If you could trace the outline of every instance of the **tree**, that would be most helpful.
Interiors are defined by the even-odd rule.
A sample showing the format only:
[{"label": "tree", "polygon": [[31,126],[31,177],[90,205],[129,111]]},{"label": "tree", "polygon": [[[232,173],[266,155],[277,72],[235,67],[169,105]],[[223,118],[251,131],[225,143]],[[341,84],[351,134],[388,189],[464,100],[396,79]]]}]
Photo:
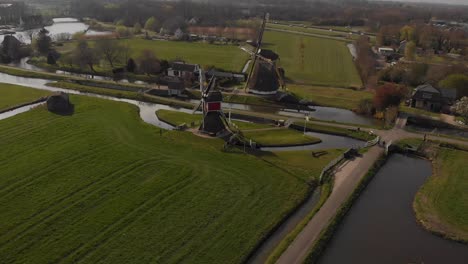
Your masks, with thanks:
[{"label": "tree", "polygon": [[460,74],[452,74],[447,77],[438,83],[441,88],[450,89],[456,89],[458,98],[466,96],[468,96],[468,75]]},{"label": "tree", "polygon": [[150,17],[146,22],[144,28],[146,29],[144,30],[153,31],[157,31],[158,23],[157,19],[154,17]]},{"label": "tree", "polygon": [[374,96],[374,105],[377,110],[382,111],[389,107],[395,106],[399,106],[403,99],[408,93],[406,86],[398,85],[391,83],[387,83],[378,87]]},{"label": "tree", "polygon": [[44,55],[48,54],[51,44],[52,40],[49,35],[49,31],[48,31],[44,28],[40,30],[37,36],[36,43],[36,47],[39,53]]},{"label": "tree", "polygon": [[405,49],[405,58],[408,60],[414,60],[415,58],[416,44],[412,41],[408,43],[407,42]]},{"label": "tree", "polygon": [[407,25],[402,28],[401,27],[400,34],[400,40],[413,41],[415,36],[415,29],[412,27]]},{"label": "tree", "polygon": [[80,68],[87,66],[94,72],[96,72],[94,68],[94,65],[99,62],[98,56],[96,54],[95,50],[89,47],[88,42],[84,40],[80,40],[78,44],[73,53],[74,55],[74,61],[76,61],[80,66]]},{"label": "tree", "polygon": [[141,24],[137,22],[138,23],[135,23],[133,30],[134,34],[140,34],[142,29],[142,28]]},{"label": "tree", "polygon": [[120,42],[108,39],[105,39],[97,41],[95,46],[96,50],[97,53],[102,55],[107,61],[112,68],[114,68],[115,64],[121,60],[123,52],[123,47],[118,43]]},{"label": "tree", "polygon": [[358,111],[359,114],[370,115],[371,115],[375,112],[375,108],[373,102],[373,100],[369,98],[365,98],[365,99],[360,100],[357,111]]},{"label": "tree", "polygon": [[459,115],[462,117],[465,124],[468,124],[468,97],[464,97],[456,103],[452,108],[452,111],[458,115]]},{"label": "tree", "polygon": [[139,60],[138,58],[139,64],[139,68],[141,72],[147,74],[148,76],[152,74],[156,74],[160,73],[161,69],[161,67],[160,62],[154,53],[150,50],[143,50],[140,55]]},{"label": "tree", "polygon": [[131,32],[132,33],[127,27],[123,26],[119,26],[116,28],[116,32],[119,38],[120,37],[127,37],[131,36]]},{"label": "tree", "polygon": [[129,58],[127,62],[126,68],[127,72],[134,73],[135,73],[137,66],[133,58]]},{"label": "tree", "polygon": [[360,75],[363,82],[367,84],[369,77],[373,75],[375,71],[376,60],[372,52],[368,37],[362,36],[356,41],[356,47],[357,57],[355,62],[357,66]]}]

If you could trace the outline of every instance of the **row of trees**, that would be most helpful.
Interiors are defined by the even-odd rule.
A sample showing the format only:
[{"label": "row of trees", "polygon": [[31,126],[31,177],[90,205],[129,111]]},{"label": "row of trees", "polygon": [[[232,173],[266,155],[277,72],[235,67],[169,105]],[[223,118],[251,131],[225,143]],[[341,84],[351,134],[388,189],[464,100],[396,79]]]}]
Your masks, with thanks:
[{"label": "row of trees", "polygon": [[81,69],[89,68],[92,72],[96,72],[96,66],[102,62],[106,63],[116,72],[126,71],[132,73],[137,73],[149,75],[153,75],[158,74],[170,67],[167,61],[158,59],[154,52],[149,50],[143,50],[135,60],[130,55],[130,47],[117,41],[109,39],[105,39],[94,42],[92,46],[85,40],[80,40],[75,48],[71,53],[64,56],[60,61],[71,68],[77,66]]},{"label": "row of trees", "polygon": [[422,23],[414,23],[411,25],[406,25],[402,27],[398,25],[386,25],[381,27],[377,36],[377,46],[392,46],[396,48],[399,46],[401,41],[407,41],[425,50],[431,50],[440,51],[448,53],[450,52],[468,55],[468,33],[462,29],[453,28],[451,29],[442,28]]}]

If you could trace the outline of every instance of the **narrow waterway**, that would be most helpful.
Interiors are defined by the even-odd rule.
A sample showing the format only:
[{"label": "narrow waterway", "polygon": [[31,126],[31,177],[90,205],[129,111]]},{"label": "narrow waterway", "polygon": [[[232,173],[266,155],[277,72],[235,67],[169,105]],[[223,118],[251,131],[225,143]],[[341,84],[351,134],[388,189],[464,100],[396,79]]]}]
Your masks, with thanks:
[{"label": "narrow waterway", "polygon": [[[49,31],[50,36],[54,39],[60,38],[64,34],[70,37],[76,33],[86,33],[86,35],[106,35],[112,32],[101,32],[97,31],[89,30],[89,26],[85,24],[74,18],[55,18],[52,25],[44,27]],[[31,36],[36,34],[42,29],[40,28],[31,29],[23,31],[19,31],[12,35],[25,44],[31,44]],[[3,42],[4,35],[0,35],[0,43]]]},{"label": "narrow waterway", "polygon": [[429,264],[436,263],[465,264],[468,260],[468,246],[440,238],[426,231],[417,224],[412,207],[413,200],[418,190],[431,174],[431,162],[401,155],[393,155],[382,168],[356,202],[335,234],[319,262],[323,264],[330,263],[385,263],[420,263]]},{"label": "narrow waterway", "polygon": [[[192,111],[188,109],[171,107],[166,105],[150,103],[127,99],[118,98],[90,93],[84,93],[79,91],[52,87],[45,85],[54,81],[50,80],[29,78],[14,76],[2,73],[0,73],[0,82],[24,86],[42,90],[45,90],[53,92],[66,92],[64,93],[83,95],[115,101],[129,103],[138,106],[140,110],[140,116],[145,122],[161,128],[170,130],[174,128],[166,123],[159,120],[155,112],[161,109],[185,112],[190,114]],[[31,108],[24,107],[16,110],[16,114],[9,112],[0,115],[0,119],[4,119],[3,116],[14,115],[19,114],[19,111],[25,110],[23,112],[30,110]]]}]

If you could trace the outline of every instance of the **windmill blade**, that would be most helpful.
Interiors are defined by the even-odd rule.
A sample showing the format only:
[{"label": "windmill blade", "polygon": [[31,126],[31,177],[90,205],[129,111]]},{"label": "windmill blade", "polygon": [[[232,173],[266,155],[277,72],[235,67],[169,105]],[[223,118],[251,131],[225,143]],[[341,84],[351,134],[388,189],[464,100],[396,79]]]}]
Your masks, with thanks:
[{"label": "windmill blade", "polygon": [[265,13],[262,23],[257,40],[257,46],[253,54],[253,61],[252,66],[247,77],[246,83],[244,89],[245,90],[247,90],[248,87],[254,71],[255,67],[257,63],[258,55],[260,49],[263,41],[264,32],[266,27],[266,24],[269,19],[269,13]]},{"label": "windmill blade", "polygon": [[202,105],[203,103],[203,98],[198,105],[194,108],[192,114],[195,114]]},{"label": "windmill blade", "polygon": [[215,85],[216,81],[216,77],[214,76],[213,76],[210,81],[204,93],[205,98],[207,95],[208,97],[208,95],[211,90]]}]

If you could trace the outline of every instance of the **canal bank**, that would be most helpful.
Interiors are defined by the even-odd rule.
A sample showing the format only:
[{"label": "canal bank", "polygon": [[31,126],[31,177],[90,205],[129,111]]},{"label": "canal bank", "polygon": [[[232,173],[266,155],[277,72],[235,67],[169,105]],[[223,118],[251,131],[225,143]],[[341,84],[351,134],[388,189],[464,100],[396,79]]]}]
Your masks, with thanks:
[{"label": "canal bank", "polygon": [[324,250],[322,256],[318,258],[318,252],[309,256],[308,263],[337,263],[465,263],[468,258],[468,250],[466,246],[449,240],[445,240],[430,233],[417,224],[412,207],[415,194],[431,174],[431,165],[429,161],[397,154],[393,154],[375,176],[350,209],[339,226]]}]

